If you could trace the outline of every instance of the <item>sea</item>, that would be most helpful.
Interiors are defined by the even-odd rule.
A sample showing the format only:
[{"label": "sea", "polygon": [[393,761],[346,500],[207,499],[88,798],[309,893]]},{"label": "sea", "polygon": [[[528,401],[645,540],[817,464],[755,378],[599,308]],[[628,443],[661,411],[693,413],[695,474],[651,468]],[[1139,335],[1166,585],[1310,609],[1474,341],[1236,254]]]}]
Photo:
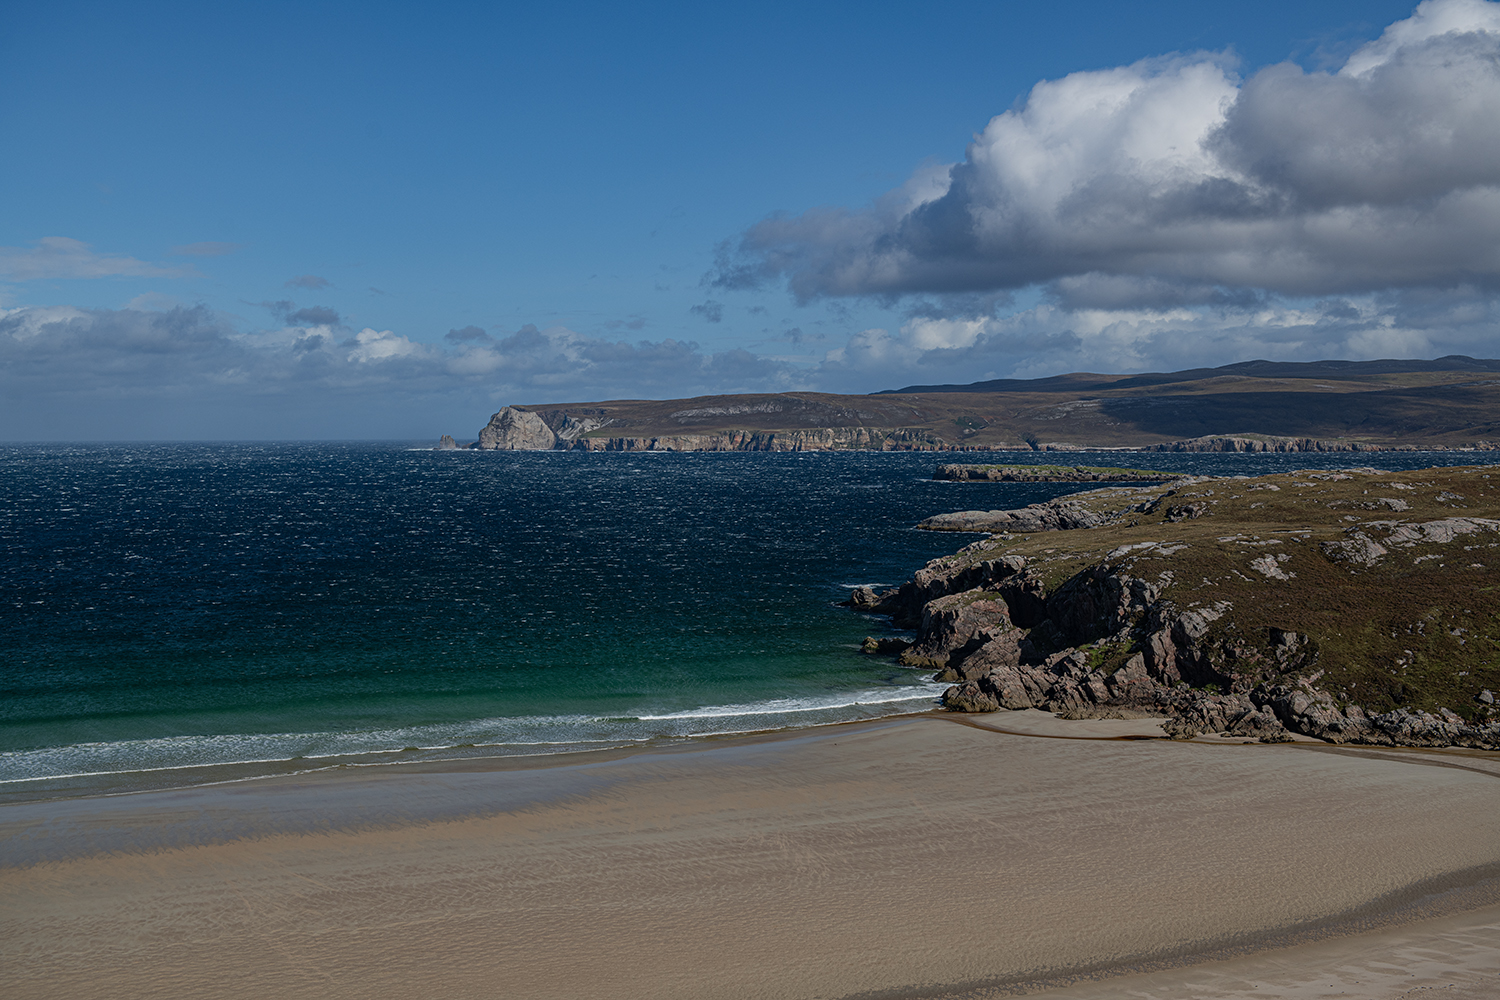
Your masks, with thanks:
[{"label": "sea", "polygon": [[897,585],[929,559],[955,550],[974,536],[916,531],[916,522],[939,511],[1014,508],[1085,488],[1074,484],[949,483],[932,479],[936,465],[950,460],[1120,465],[1217,476],[1367,465],[1392,470],[1487,462],[1484,455],[1448,452],[1293,454],[630,453],[438,451],[404,442],[11,445],[0,452],[0,803],[254,780],[268,775],[476,757],[549,755],[657,745],[930,710],[942,691],[931,676],[858,651],[863,637],[899,634],[887,620],[842,606],[852,587]]}]

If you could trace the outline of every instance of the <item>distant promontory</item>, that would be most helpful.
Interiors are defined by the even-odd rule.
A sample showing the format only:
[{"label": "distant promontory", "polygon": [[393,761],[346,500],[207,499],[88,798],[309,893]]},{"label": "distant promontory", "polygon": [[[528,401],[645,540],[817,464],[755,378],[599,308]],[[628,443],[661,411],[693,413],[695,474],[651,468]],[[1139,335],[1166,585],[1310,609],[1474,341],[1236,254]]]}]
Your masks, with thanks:
[{"label": "distant promontory", "polygon": [[1078,373],[1034,380],[999,380],[963,385],[916,386],[862,396],[804,392],[710,396],[666,401],[635,400],[507,406],[496,412],[470,445],[445,440],[440,447],[487,450],[700,451],[919,450],[942,451],[1083,451],[1322,452],[1445,449],[1491,450],[1500,446],[1500,361],[1452,356],[1434,360],[1249,362],[1217,368],[1137,375]]}]

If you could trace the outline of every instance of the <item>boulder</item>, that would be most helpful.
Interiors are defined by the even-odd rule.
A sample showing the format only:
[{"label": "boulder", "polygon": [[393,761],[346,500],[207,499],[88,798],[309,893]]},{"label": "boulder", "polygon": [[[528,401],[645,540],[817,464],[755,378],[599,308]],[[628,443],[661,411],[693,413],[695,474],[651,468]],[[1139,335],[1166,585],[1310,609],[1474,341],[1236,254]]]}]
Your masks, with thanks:
[{"label": "boulder", "polygon": [[1196,519],[1210,512],[1208,504],[1199,502],[1170,506],[1166,510],[1164,516],[1166,521],[1176,523],[1185,520]]},{"label": "boulder", "polygon": [[864,653],[874,655],[898,655],[905,652],[911,645],[910,641],[894,637],[886,637],[878,639],[871,637],[865,637],[860,650]]}]

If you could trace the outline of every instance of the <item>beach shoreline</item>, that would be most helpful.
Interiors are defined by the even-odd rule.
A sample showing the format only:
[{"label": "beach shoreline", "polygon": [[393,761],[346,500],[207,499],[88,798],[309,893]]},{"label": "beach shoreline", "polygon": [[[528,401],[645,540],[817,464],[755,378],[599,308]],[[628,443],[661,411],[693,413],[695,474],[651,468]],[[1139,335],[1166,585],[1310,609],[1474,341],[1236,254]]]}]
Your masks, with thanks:
[{"label": "beach shoreline", "polygon": [[1489,920],[1500,903],[1500,762],[1474,751],[1371,750],[1308,744],[1236,746],[1142,738],[1150,720],[1048,720],[1044,713],[998,713],[983,721],[930,713],[570,759],[515,758],[381,766],[188,789],[0,807],[4,957],[14,997],[305,995],[401,996],[421,982],[450,995],[571,996],[997,996],[1030,991],[1077,997],[1132,977],[1180,977],[1187,970],[1346,943],[1434,920]]}]

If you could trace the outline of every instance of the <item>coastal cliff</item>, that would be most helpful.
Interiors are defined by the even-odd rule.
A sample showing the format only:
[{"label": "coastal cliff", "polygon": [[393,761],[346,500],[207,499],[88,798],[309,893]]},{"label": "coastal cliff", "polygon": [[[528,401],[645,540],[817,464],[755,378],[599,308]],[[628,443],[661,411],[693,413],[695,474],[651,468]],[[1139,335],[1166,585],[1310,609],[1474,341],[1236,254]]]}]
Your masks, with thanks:
[{"label": "coastal cliff", "polygon": [[[1308,471],[1255,478],[1193,478],[1158,487],[1096,490],[1013,511],[940,515],[922,526],[997,532],[923,568],[898,589],[854,591],[849,604],[916,630],[915,641],[900,652],[902,664],[938,670],[937,679],[954,682],[942,699],[954,711],[1041,708],[1074,718],[1166,715],[1166,732],[1181,739],[1203,734],[1276,741],[1295,733],[1337,743],[1500,748],[1500,465],[1386,474],[1372,470]],[[896,651],[889,640],[867,651]]]},{"label": "coastal cliff", "polygon": [[999,380],[964,386],[926,386],[862,395],[798,392],[717,395],[663,400],[638,399],[504,406],[469,447],[487,450],[695,451],[906,450],[998,451],[1351,452],[1429,449],[1493,450],[1500,439],[1500,362],[1454,356],[1437,360],[1295,363],[1254,362],[1211,369],[1134,375],[1079,373],[1029,380]]},{"label": "coastal cliff", "polygon": [[631,434],[625,425],[618,434],[606,430],[617,422],[593,413],[562,409],[534,411],[507,406],[492,416],[473,447],[483,450],[708,451],[951,450],[954,446],[925,428],[839,427],[815,427],[772,430],[734,429],[692,433]]},{"label": "coastal cliff", "polygon": [[579,440],[573,447],[580,450],[601,451],[777,451],[873,450],[878,451],[914,450],[924,451],[949,450],[951,445],[922,428],[820,428],[764,431],[758,430],[735,430],[706,434],[689,434],[643,437],[596,437]]}]

